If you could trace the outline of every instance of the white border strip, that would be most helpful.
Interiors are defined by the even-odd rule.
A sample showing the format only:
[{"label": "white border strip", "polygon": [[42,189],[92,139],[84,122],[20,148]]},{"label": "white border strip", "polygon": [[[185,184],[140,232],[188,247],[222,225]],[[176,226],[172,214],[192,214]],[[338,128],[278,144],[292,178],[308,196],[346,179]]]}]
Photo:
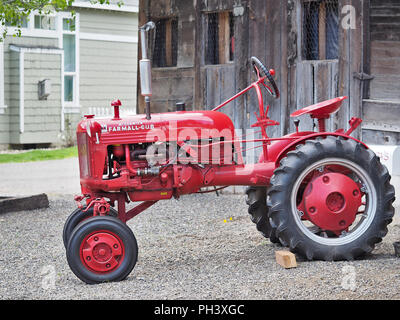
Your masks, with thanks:
[{"label": "white border strip", "polygon": [[0,42],[0,114],[4,114],[7,107],[5,104],[5,90],[4,71],[4,42]]},{"label": "white border strip", "polygon": [[24,51],[20,51],[19,54],[19,100],[20,98],[19,105],[19,110],[20,116],[19,121],[20,129],[20,133],[24,133]]},{"label": "white border strip", "polygon": [[72,8],[73,7],[96,9],[125,12],[134,13],[138,13],[139,11],[139,7],[137,6],[133,6],[123,5],[119,6],[114,4],[103,4],[105,5],[99,4],[93,4],[89,2],[77,1],[76,1],[72,4]]}]

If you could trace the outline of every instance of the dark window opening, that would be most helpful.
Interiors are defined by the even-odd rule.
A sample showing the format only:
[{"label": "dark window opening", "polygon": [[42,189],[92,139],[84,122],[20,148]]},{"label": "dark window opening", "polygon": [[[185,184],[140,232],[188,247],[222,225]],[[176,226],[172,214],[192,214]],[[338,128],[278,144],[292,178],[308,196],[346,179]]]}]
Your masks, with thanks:
[{"label": "dark window opening", "polygon": [[156,28],[154,44],[153,59],[153,67],[173,67],[177,66],[178,40],[177,38],[178,34],[178,26],[177,19],[167,18],[169,19],[161,19],[156,22]]},{"label": "dark window opening", "polygon": [[207,26],[206,31],[207,32],[205,62],[207,64],[225,64],[234,60],[234,20],[232,12],[221,12],[217,13],[210,13],[206,15]]},{"label": "dark window opening", "polygon": [[339,23],[339,11],[338,0],[321,0],[307,1],[305,0],[303,4],[303,58],[307,60],[323,60],[338,59],[338,45]]}]

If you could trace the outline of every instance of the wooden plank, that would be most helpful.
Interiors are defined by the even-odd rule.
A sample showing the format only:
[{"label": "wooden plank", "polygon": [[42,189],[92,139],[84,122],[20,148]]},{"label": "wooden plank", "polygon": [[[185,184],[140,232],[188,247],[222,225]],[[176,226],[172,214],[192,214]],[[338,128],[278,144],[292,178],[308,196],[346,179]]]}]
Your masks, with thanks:
[{"label": "wooden plank", "polygon": [[371,100],[363,100],[363,120],[368,121],[376,121],[399,125],[400,113],[400,96],[398,101],[393,101]]},{"label": "wooden plank", "polygon": [[319,61],[314,64],[314,103],[316,103],[329,99],[330,95],[330,87],[332,84],[329,80],[329,67],[330,63],[325,61]]},{"label": "wooden plank", "polygon": [[[297,64],[296,81],[297,85],[296,90],[296,95],[297,109],[301,109],[310,105],[314,104],[313,91],[314,84],[313,81],[314,67],[312,63],[308,61],[302,61]],[[299,117],[300,123],[299,130],[304,131],[313,131],[313,121],[309,115],[304,115]]]},{"label": "wooden plank", "polygon": [[[236,80],[235,83],[235,91],[239,92],[248,86],[251,71],[248,66],[249,52],[249,11],[248,7],[243,5],[243,15],[234,16],[234,35],[235,39],[234,46],[234,61],[235,67],[234,76]],[[251,124],[247,123],[248,105],[247,106],[248,99],[248,95],[244,95],[235,100],[236,105],[235,109],[240,108],[235,114],[234,123],[237,128],[249,128]]]},{"label": "wooden plank", "polygon": [[280,45],[281,49],[280,56],[280,78],[280,86],[279,88],[281,92],[280,105],[280,121],[281,125],[280,129],[280,133],[281,136],[289,133],[290,120],[290,116],[288,103],[289,99],[289,90],[288,83],[289,79],[288,56],[288,43],[290,42],[289,37],[288,20],[288,2],[286,1],[281,2],[280,17]]},{"label": "wooden plank", "polygon": [[394,100],[400,99],[400,76],[390,75],[386,75],[375,75],[374,79],[371,82],[370,93],[371,91],[371,99]]},{"label": "wooden plank", "polygon": [[202,86],[204,77],[201,71],[201,62],[204,61],[205,43],[204,39],[203,23],[203,16],[201,12],[202,1],[196,1],[195,8],[195,22],[194,29],[195,27],[194,52],[195,52],[194,57],[194,99],[193,110],[199,110],[204,109],[204,91]]},{"label": "wooden plank", "polygon": [[219,37],[218,41],[219,41],[218,45],[219,55],[219,64],[224,64],[228,62],[229,62],[229,12],[219,12],[218,17],[219,15],[218,28],[218,33]]},{"label": "wooden plank", "polygon": [[171,19],[167,19],[165,22],[165,44],[166,66],[172,66],[172,21]]},{"label": "wooden plank", "polygon": [[385,145],[383,144],[389,145],[387,144],[394,145],[399,145],[400,143],[400,133],[398,132],[392,132],[375,130],[363,129],[362,130],[363,141],[369,145]]},{"label": "wooden plank", "polygon": [[[344,101],[339,111],[332,116],[333,131],[341,128],[346,128],[349,117],[351,96],[350,98],[350,82],[353,81],[352,75],[350,73],[350,54],[351,48],[350,29],[345,29],[339,26],[339,63],[338,67],[339,79],[338,78],[339,85],[338,92],[339,96],[348,96],[349,98]],[[348,5],[352,5],[352,0],[339,0],[339,8]]]},{"label": "wooden plank", "polygon": [[0,197],[0,213],[14,212],[32,210],[41,208],[45,208],[49,207],[49,203],[48,198],[46,194],[40,194],[38,195],[29,196],[23,197]]},{"label": "wooden plank", "polygon": [[318,34],[319,38],[319,59],[322,60],[326,59],[326,3],[322,1],[319,7],[319,30]]},{"label": "wooden plank", "polygon": [[[282,19],[283,1],[277,2],[273,0],[267,0],[265,3],[264,8],[260,8],[261,12],[260,18],[263,19],[266,40],[264,44],[264,50],[266,54],[265,60],[262,60],[268,69],[273,68],[276,72],[275,81],[279,89],[282,89],[282,78],[286,79],[283,74],[282,67],[282,29],[283,17]],[[274,99],[270,95],[266,94],[264,96],[266,105],[270,105],[269,117],[276,121],[281,122],[282,102],[282,97],[278,99]],[[281,126],[272,126],[267,129],[268,135],[271,137],[277,137],[281,136]],[[283,96],[288,92],[282,92]],[[283,46],[287,46],[286,42]]]}]

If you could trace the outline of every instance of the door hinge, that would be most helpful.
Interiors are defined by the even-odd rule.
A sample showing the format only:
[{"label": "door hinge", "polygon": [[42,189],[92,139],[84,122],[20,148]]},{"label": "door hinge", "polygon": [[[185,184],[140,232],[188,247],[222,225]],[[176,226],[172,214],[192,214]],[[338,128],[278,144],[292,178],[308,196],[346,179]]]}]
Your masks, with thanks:
[{"label": "door hinge", "polygon": [[353,75],[353,77],[361,81],[368,81],[374,79],[374,76],[370,75],[367,74],[362,72],[363,73],[359,73],[355,72]]}]

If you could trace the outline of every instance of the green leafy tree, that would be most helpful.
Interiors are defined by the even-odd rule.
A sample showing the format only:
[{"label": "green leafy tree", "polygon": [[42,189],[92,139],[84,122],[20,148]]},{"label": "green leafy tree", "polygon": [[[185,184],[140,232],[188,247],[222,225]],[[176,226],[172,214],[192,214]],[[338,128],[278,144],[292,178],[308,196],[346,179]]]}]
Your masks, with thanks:
[{"label": "green leafy tree", "polygon": [[[0,34],[0,42],[4,39],[7,34],[7,26],[12,26],[16,28],[15,36],[21,36],[21,29],[23,25],[27,20],[31,12],[37,11],[41,14],[46,15],[56,11],[68,10],[73,4],[75,0],[0,0],[0,27],[2,31]],[[91,0],[91,4],[110,4],[110,0]],[[122,2],[116,3],[121,7]],[[70,11],[74,14],[73,10]]]}]

